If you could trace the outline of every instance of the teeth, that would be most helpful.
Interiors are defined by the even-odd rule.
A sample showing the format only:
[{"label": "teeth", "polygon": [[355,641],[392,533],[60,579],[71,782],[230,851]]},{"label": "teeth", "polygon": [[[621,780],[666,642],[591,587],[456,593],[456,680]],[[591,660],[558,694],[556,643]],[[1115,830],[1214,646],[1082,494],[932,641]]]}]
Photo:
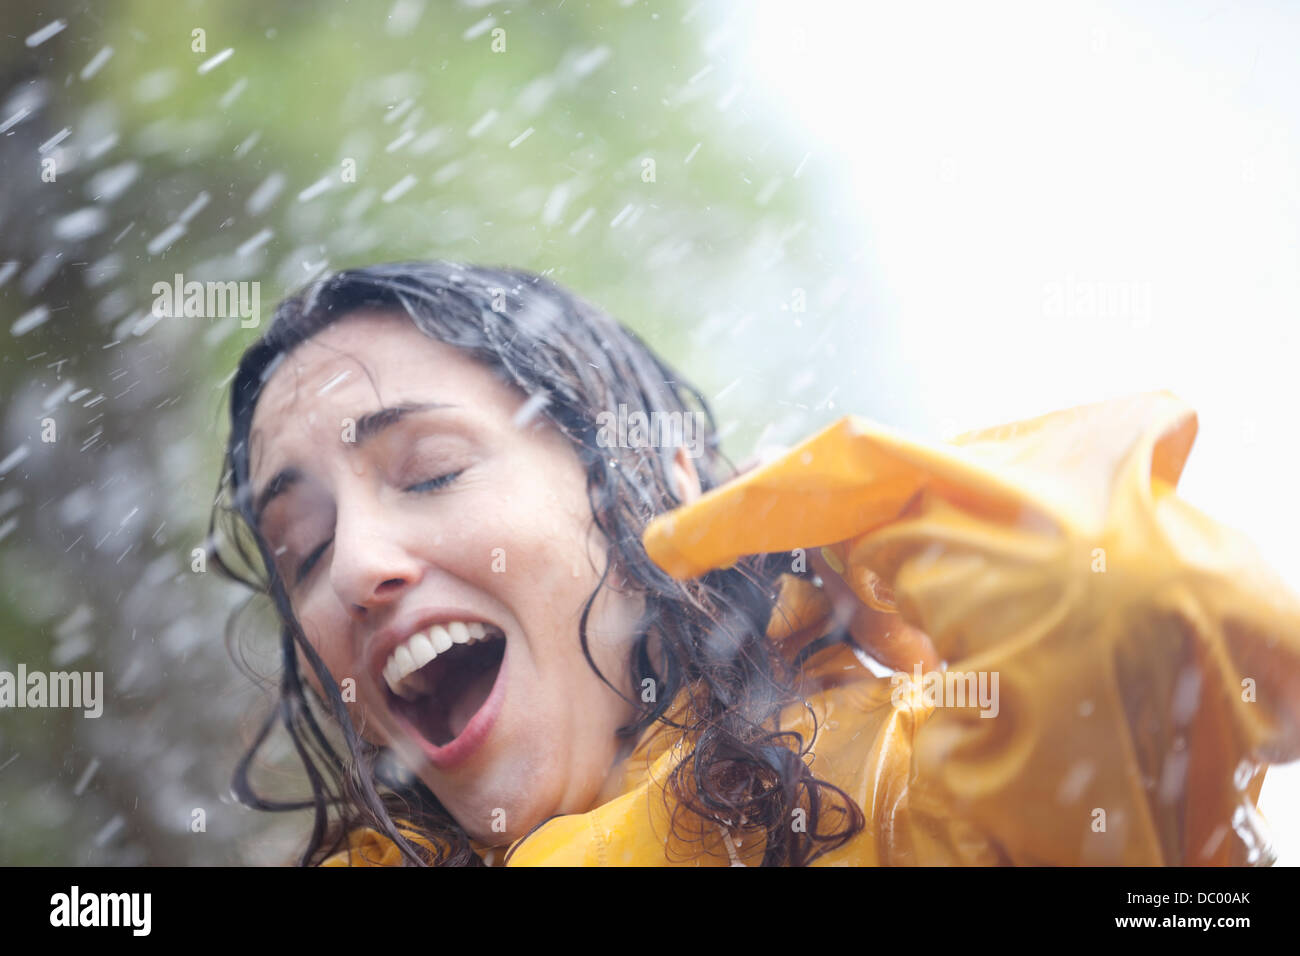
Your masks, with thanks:
[{"label": "teeth", "polygon": [[429,692],[431,688],[426,678],[423,674],[416,672],[406,677],[401,683],[402,689],[408,693],[404,696],[407,696],[409,700]]},{"label": "teeth", "polygon": [[414,660],[415,667],[418,669],[433,660],[439,652],[427,636],[423,634],[416,634],[406,643]]},{"label": "teeth", "polygon": [[412,674],[399,683],[397,687],[392,688],[395,693],[407,700],[415,700],[429,689],[422,676],[417,674]]},{"label": "teeth", "polygon": [[393,659],[395,662],[395,672],[404,677],[418,669],[410,649],[405,644],[397,648],[393,655]]},{"label": "teeth", "polygon": [[498,629],[479,622],[456,621],[432,626],[428,631],[414,634],[391,653],[383,669],[383,678],[393,693],[408,700],[417,698],[431,689],[424,677],[417,672],[423,667],[458,644],[471,644],[489,638],[504,637]]},{"label": "teeth", "polygon": [[447,630],[441,626],[434,626],[430,632],[430,637],[434,648],[437,654],[441,654],[451,649],[453,642],[451,637]]}]

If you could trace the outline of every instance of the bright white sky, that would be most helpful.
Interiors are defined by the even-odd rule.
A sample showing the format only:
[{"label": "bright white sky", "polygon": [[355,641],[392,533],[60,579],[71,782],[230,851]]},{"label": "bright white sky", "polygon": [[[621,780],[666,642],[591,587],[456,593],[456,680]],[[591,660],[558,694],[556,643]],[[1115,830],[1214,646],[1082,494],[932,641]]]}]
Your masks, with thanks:
[{"label": "bright white sky", "polygon": [[[1300,377],[1300,6],[1291,0],[1144,2],[757,0],[752,6],[746,80],[763,85],[812,154],[806,170],[841,212],[845,258],[864,249],[860,264],[876,302],[871,337],[884,361],[860,379],[890,390],[891,425],[933,437],[1133,391],[1168,388],[1196,407],[1202,428],[1179,489],[1185,498],[1224,523],[1245,530],[1294,589],[1300,590],[1300,549],[1296,544]],[[1271,769],[1261,805],[1276,837],[1280,863],[1300,865],[1300,765]]]}]

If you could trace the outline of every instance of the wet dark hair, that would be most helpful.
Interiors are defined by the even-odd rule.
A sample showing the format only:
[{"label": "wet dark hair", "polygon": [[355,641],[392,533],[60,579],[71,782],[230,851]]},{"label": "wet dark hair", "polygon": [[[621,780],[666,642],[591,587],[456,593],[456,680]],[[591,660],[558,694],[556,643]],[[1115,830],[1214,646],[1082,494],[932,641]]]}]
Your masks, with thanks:
[{"label": "wet dark hair", "polygon": [[[842,790],[815,777],[803,759],[807,748],[800,734],[775,728],[775,717],[786,705],[805,702],[795,689],[799,673],[766,635],[779,577],[789,559],[758,555],[691,581],[675,581],[649,560],[640,538],[650,519],[680,504],[671,478],[674,447],[599,447],[598,417],[602,411],[682,412],[699,416],[703,452],[695,462],[705,492],[735,472],[718,449],[715,422],[705,399],[629,330],[594,306],[543,277],[522,270],[433,261],[379,265],[329,274],[279,304],[266,334],[243,353],[231,385],[231,430],[210,529],[215,564],[224,572],[271,599],[281,621],[278,701],[236,767],[232,788],[239,801],[253,808],[276,811],[314,809],[314,826],[299,862],[309,866],[340,850],[352,829],[368,825],[389,837],[412,865],[481,865],[468,836],[421,781],[392,773],[382,749],[358,735],[334,680],[301,630],[265,540],[256,531],[249,471],[251,419],[264,383],[284,356],[324,328],[362,309],[407,315],[419,330],[481,362],[527,395],[545,398],[540,412],[566,437],[585,468],[592,516],[607,543],[605,572],[583,609],[577,635],[589,665],[609,685],[637,708],[636,719],[616,731],[620,738],[636,737],[656,722],[671,723],[694,743],[667,783],[677,801],[672,827],[680,840],[698,840],[713,825],[765,838],[763,865],[803,865],[853,839],[865,826],[862,811]],[[620,678],[600,674],[587,646],[587,619],[599,591],[615,568],[646,600],[627,670]],[[250,767],[278,721],[286,729],[305,767],[312,794],[308,800],[278,801],[259,796],[250,782]],[[300,650],[325,691],[324,706],[341,730],[345,753],[331,743],[309,703],[295,650]],[[395,818],[429,840],[432,852],[403,836]],[[638,693],[648,677],[658,691],[648,703]],[[806,814],[803,828],[792,826],[798,807]],[[668,713],[680,698],[688,703],[681,714]]]}]

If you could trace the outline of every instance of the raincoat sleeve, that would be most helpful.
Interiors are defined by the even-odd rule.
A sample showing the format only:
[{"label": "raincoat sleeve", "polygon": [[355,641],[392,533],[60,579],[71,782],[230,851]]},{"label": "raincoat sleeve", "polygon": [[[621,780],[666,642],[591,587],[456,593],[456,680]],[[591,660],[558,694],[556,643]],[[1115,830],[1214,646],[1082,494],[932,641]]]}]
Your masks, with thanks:
[{"label": "raincoat sleeve", "polygon": [[[1169,393],[1150,393],[1071,409],[929,445],[855,417],[845,417],[770,463],[651,523],[643,537],[651,559],[679,579],[727,566],[742,555],[819,548],[860,599],[876,608],[886,592],[904,621],[928,633],[948,672],[985,674],[995,692],[994,707],[953,706],[952,699],[914,711],[913,732],[899,743],[862,740],[863,759],[906,760],[905,792],[883,820],[880,808],[866,805],[869,829],[892,830],[900,819],[931,834],[954,829],[945,819],[976,835],[969,855],[955,847],[907,854],[917,864],[995,859],[1016,864],[1101,864],[1168,865],[1272,862],[1255,806],[1265,764],[1300,758],[1300,605],[1243,538],[1199,513],[1174,493],[1198,427],[1194,412]],[[935,841],[918,835],[909,846],[935,848]]]}]

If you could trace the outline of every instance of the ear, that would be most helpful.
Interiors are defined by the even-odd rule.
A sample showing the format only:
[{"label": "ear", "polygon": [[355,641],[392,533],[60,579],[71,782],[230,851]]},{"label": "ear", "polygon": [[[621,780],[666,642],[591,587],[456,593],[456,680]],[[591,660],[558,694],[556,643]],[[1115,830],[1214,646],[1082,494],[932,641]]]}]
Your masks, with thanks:
[{"label": "ear", "polygon": [[701,493],[699,477],[692,458],[687,454],[685,446],[679,446],[676,451],[670,475],[679,500],[684,503],[688,503],[698,498]]}]

